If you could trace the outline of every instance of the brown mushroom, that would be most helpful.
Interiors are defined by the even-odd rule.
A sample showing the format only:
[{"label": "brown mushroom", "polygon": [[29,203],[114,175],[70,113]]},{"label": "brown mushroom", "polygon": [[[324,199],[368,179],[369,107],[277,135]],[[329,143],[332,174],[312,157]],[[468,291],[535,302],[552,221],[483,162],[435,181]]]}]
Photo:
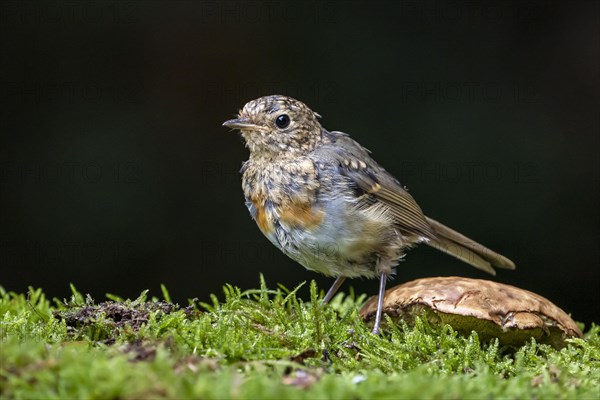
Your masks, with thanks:
[{"label": "brown mushroom", "polygon": [[[429,321],[435,324],[450,324],[455,330],[468,334],[475,330],[483,341],[498,337],[501,343],[508,345],[522,345],[533,336],[540,343],[549,344],[556,348],[564,347],[566,337],[582,337],[581,331],[572,319],[561,309],[545,298],[532,292],[512,286],[491,281],[458,277],[436,277],[415,280],[393,287],[386,291],[383,312],[395,319],[401,319],[411,323],[415,316],[426,314]],[[368,322],[374,315],[377,307],[376,298],[370,298],[361,309],[359,314]]]}]

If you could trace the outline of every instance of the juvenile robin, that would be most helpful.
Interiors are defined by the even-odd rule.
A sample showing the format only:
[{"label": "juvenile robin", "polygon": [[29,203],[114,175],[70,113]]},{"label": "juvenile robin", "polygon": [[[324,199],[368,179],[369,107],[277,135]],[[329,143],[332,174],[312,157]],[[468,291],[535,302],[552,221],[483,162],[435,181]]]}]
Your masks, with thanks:
[{"label": "juvenile robin", "polygon": [[371,158],[369,152],[345,133],[325,130],[319,122],[320,116],[300,101],[281,95],[272,95],[249,101],[239,112],[237,118],[226,121],[223,125],[240,131],[250,154],[242,169],[242,185],[247,207],[262,233],[280,250],[306,268],[336,278],[332,286],[324,297],[324,302],[329,302],[347,277],[380,278],[378,303],[373,333],[379,333],[386,282],[408,249],[419,243],[425,243],[495,276],[494,267],[509,269],[516,268],[512,261],[426,216],[401,183]]}]

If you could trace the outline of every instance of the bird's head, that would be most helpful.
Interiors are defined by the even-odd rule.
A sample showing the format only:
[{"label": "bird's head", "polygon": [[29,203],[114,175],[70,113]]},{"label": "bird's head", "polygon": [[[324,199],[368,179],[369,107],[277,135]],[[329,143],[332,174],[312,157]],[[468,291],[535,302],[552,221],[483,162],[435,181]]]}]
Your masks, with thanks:
[{"label": "bird's head", "polygon": [[239,112],[236,118],[224,122],[223,126],[239,130],[250,152],[252,157],[274,158],[299,156],[311,151],[322,141],[322,127],[318,121],[320,116],[303,103],[290,97],[279,95],[272,95],[258,98],[247,103]]}]

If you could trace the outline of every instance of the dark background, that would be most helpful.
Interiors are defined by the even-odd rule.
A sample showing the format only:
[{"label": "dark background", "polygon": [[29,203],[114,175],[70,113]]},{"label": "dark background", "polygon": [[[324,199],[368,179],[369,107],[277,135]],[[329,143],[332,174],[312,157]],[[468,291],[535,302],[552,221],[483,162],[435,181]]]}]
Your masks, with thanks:
[{"label": "dark background", "polygon": [[[289,287],[315,278],[324,290],[332,280],[305,270],[278,252],[258,231],[244,206],[238,171],[247,154],[238,135],[220,126],[249,100],[263,95],[280,93],[299,98],[322,115],[325,128],[345,131],[374,152],[374,157],[407,185],[426,213],[515,260],[517,271],[499,271],[496,280],[535,291],[573,314],[576,321],[599,322],[599,49],[599,2],[419,2],[287,2],[227,1],[1,2],[0,49],[2,143],[0,147],[0,284],[7,290],[25,291],[28,285],[42,288],[51,296],[68,297],[68,282],[100,299],[108,292],[133,297],[148,287],[157,296],[163,282],[178,302],[195,297],[206,300],[227,282],[245,289],[257,287],[261,271],[272,288],[279,282]],[[395,282],[436,275],[461,275],[488,279],[487,275],[422,245],[402,262]],[[374,295],[378,282],[356,280],[344,286]]]}]

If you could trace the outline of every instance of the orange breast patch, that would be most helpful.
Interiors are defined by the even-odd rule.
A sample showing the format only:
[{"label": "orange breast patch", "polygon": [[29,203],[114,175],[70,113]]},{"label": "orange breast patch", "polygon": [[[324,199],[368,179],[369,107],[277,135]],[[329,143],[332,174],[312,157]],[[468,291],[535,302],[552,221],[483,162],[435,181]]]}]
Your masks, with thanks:
[{"label": "orange breast patch", "polygon": [[293,227],[297,227],[309,229],[319,226],[323,220],[324,216],[323,210],[317,210],[313,208],[309,202],[303,202],[296,200],[292,200],[283,205],[280,215],[281,222]]},{"label": "orange breast patch", "polygon": [[256,196],[251,198],[252,203],[256,209],[256,222],[260,230],[265,234],[271,234],[274,230],[274,225],[269,216],[266,210],[265,204],[265,200],[264,196]]}]

